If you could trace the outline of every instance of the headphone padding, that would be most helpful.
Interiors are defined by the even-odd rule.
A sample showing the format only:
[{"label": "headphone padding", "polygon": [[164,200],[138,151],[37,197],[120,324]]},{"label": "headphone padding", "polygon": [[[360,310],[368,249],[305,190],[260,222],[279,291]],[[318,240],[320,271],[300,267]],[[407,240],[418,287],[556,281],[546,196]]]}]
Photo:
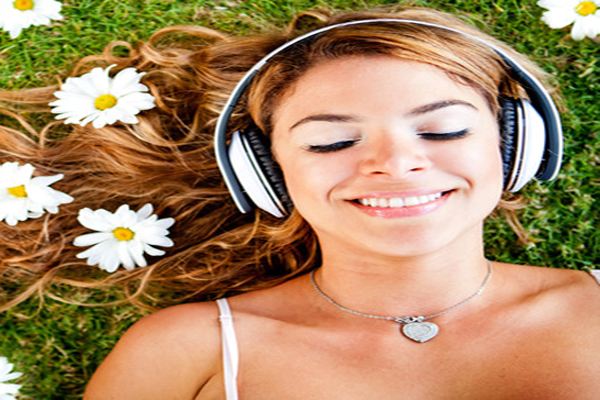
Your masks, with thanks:
[{"label": "headphone padding", "polygon": [[515,146],[517,146],[515,134],[518,129],[517,108],[515,99],[504,97],[500,98],[501,114],[499,125],[501,140],[501,150],[504,178],[504,188],[508,189],[511,182],[511,178],[514,166],[515,156]]},{"label": "headphone padding", "polygon": [[255,126],[244,131],[244,135],[248,140],[250,146],[270,187],[286,212],[291,212],[293,208],[293,204],[288,194],[283,175],[279,166],[272,156],[270,139]]}]

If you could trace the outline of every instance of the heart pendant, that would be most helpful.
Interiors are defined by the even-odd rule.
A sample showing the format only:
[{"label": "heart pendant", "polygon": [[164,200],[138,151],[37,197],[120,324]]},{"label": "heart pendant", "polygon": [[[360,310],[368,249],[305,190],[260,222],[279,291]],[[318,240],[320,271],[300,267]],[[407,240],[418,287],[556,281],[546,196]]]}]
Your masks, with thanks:
[{"label": "heart pendant", "polygon": [[401,329],[403,334],[410,339],[417,342],[422,343],[430,340],[436,336],[439,331],[439,327],[435,323],[429,322],[412,322],[403,325]]}]

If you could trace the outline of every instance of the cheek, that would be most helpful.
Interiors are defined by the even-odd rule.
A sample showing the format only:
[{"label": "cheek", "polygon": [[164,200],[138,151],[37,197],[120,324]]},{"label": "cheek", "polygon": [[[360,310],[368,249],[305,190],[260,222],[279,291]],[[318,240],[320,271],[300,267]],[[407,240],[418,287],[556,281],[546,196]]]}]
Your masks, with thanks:
[{"label": "cheek", "polygon": [[315,208],[314,202],[320,202],[327,201],[330,197],[331,192],[342,182],[349,177],[351,168],[339,160],[330,162],[325,157],[321,157],[310,155],[305,157],[297,154],[290,158],[281,160],[280,165],[282,169],[287,189],[290,196],[295,205],[301,213],[310,204],[310,208]]},{"label": "cheek", "polygon": [[485,148],[485,150],[481,152],[479,158],[479,162],[482,167],[482,171],[488,174],[497,183],[501,186],[503,186],[504,175],[503,168],[503,164],[501,150],[499,140],[488,144]]},{"label": "cheek", "polygon": [[440,151],[438,154],[440,160],[443,160],[444,165],[456,174],[462,175],[468,181],[471,186],[486,186],[501,191],[503,184],[503,170],[502,159],[500,149],[496,143],[491,141],[486,143],[479,142],[463,143],[457,151]]}]

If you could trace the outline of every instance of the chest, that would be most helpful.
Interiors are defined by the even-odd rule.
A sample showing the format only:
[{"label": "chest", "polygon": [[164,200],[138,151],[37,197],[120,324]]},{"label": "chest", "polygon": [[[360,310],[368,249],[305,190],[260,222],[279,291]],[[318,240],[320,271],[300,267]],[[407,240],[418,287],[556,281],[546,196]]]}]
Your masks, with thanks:
[{"label": "chest", "polygon": [[350,338],[347,334],[342,338],[330,333],[311,334],[309,329],[303,332],[298,330],[266,332],[251,345],[241,340],[239,391],[242,399],[374,399],[512,399],[516,398],[539,399],[578,399],[594,398],[600,391],[600,380],[593,378],[600,373],[600,348],[595,343],[585,343],[586,337],[573,332],[565,333],[561,330],[548,330],[544,332],[511,332],[511,328],[483,335],[479,332],[455,332],[451,329],[427,343],[413,343],[401,336],[396,327],[385,326],[390,332],[360,332]]}]

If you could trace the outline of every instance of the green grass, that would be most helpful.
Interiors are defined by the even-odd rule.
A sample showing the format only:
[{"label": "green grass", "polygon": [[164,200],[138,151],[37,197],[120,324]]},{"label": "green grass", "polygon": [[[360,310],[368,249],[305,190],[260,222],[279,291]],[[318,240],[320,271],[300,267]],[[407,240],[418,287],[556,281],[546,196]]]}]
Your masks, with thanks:
[{"label": "green grass", "polygon": [[[465,14],[478,26],[530,55],[555,76],[565,99],[565,161],[559,179],[551,183],[529,185],[524,193],[533,203],[522,212],[521,220],[533,238],[533,245],[521,246],[503,219],[493,219],[486,226],[487,254],[492,259],[520,263],[579,269],[599,264],[600,235],[596,228],[598,187],[597,168],[600,151],[600,104],[597,100],[600,92],[600,61],[598,54],[600,44],[588,39],[578,42],[565,38],[567,31],[551,30],[539,20],[543,10],[530,2],[511,0],[484,1],[476,0],[398,2],[381,0],[283,1],[268,0],[246,1],[176,1],[136,0],[132,1],[100,0],[64,2],[63,14],[65,18],[50,25],[28,28],[14,41],[5,33],[0,31],[0,87],[12,89],[52,84],[64,79],[78,58],[100,52],[112,40],[138,41],[147,39],[157,28],[174,24],[199,24],[237,34],[262,31],[272,25],[284,26],[297,12],[317,7],[349,10],[401,4],[423,5]],[[129,306],[95,308],[77,307],[47,299],[41,308],[36,300],[31,300],[8,312],[0,314],[0,356],[7,356],[24,375],[18,382],[23,384],[21,399],[76,399],[81,397],[85,382],[122,333],[144,313]],[[94,294],[79,294],[90,300]]]}]

